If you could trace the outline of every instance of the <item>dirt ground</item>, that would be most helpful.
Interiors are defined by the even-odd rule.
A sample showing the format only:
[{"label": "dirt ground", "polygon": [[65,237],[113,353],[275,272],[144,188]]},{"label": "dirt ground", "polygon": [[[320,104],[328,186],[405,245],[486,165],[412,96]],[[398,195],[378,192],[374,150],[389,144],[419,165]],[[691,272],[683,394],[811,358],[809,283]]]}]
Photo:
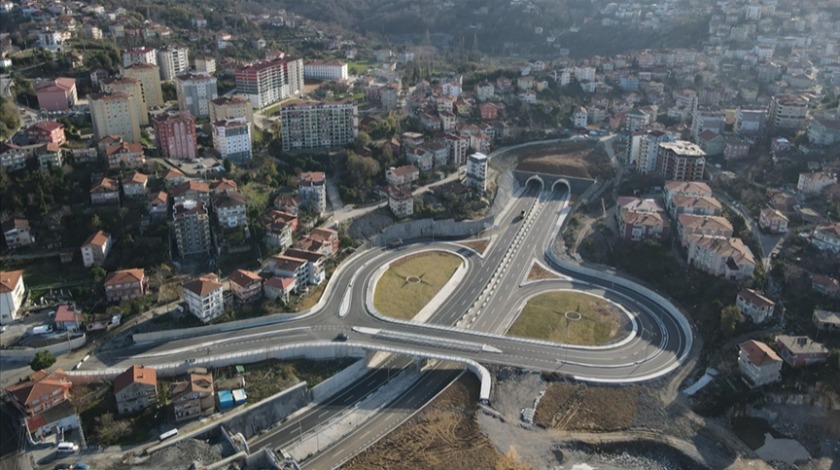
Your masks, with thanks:
[{"label": "dirt ground", "polygon": [[423,410],[393,433],[343,466],[343,470],[394,469],[408,469],[412,470],[450,468],[455,469],[501,469],[520,470],[530,469],[530,465],[518,464],[515,450],[504,454],[498,451],[488,437],[481,432],[476,415],[479,384],[474,376],[466,374]]},{"label": "dirt ground", "polygon": [[588,142],[581,142],[548,147],[539,147],[521,151],[518,158],[517,170],[553,174],[560,174],[575,177],[592,179],[610,174],[614,171],[606,153],[596,145]]},{"label": "dirt ground", "polygon": [[485,240],[461,241],[457,243],[459,244],[465,246],[475,251],[480,254],[484,254],[485,251],[489,245],[490,240],[484,239]]},{"label": "dirt ground", "polygon": [[546,279],[556,279],[560,277],[553,272],[540,265],[535,262],[532,266],[527,279],[530,281]]},{"label": "dirt ground", "polygon": [[601,387],[562,383],[554,383],[549,385],[536,410],[534,421],[536,425],[562,430],[605,432],[627,429],[634,422],[637,413],[639,392],[637,387]]}]

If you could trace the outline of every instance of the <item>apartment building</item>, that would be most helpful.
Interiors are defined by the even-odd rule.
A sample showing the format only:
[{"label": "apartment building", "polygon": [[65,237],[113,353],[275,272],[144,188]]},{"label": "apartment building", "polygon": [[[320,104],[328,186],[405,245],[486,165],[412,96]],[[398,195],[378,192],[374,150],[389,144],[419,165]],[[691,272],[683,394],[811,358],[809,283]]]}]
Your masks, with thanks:
[{"label": "apartment building", "polygon": [[189,72],[189,49],[183,47],[171,46],[165,46],[157,51],[157,64],[160,69],[160,75],[162,80],[173,80],[176,76]]},{"label": "apartment building", "polygon": [[304,172],[299,175],[298,180],[298,196],[302,204],[319,214],[326,210],[326,178],[324,172]]},{"label": "apartment building", "polygon": [[346,63],[338,61],[311,60],[304,63],[304,78],[315,80],[347,80],[349,76],[348,73],[348,67]]},{"label": "apartment building", "polygon": [[130,143],[139,143],[141,139],[140,118],[136,102],[132,96],[126,93],[97,93],[89,95],[89,101],[94,132],[96,139],[100,140],[107,136],[115,135]]},{"label": "apartment building", "polygon": [[141,364],[132,366],[115,378],[113,382],[114,388],[114,392],[118,413],[122,415],[130,414],[141,411],[157,403],[157,383],[156,370],[150,367],[146,367]]},{"label": "apartment building", "polygon": [[779,95],[771,97],[769,112],[770,123],[773,128],[783,130],[797,130],[805,128],[808,112],[808,100],[803,97],[791,95]]},{"label": "apartment building", "polygon": [[113,244],[113,240],[110,234],[100,230],[91,235],[82,245],[80,249],[84,267],[102,266],[110,251]]},{"label": "apartment building", "polygon": [[165,104],[163,99],[161,83],[158,66],[151,63],[137,63],[126,67],[121,71],[124,78],[134,78],[141,81],[142,99],[147,109],[162,107]]},{"label": "apartment building", "polygon": [[215,399],[213,377],[207,370],[201,368],[189,369],[187,375],[171,383],[169,391],[172,402],[176,423],[212,414],[215,409]]},{"label": "apartment building", "polygon": [[128,49],[123,52],[123,67],[128,67],[137,64],[146,63],[154,65],[158,65],[157,58],[157,54],[155,48],[145,47],[140,47],[138,48]]},{"label": "apartment building", "polygon": [[698,145],[685,141],[678,140],[673,142],[664,142],[659,144],[659,155],[657,161],[658,172],[667,180],[686,181],[702,180],[704,175],[705,167],[705,153]]},{"label": "apartment building", "polygon": [[782,359],[765,343],[753,340],[749,340],[739,344],[738,365],[745,381],[750,388],[754,388],[778,381],[781,379],[780,373],[782,365]]},{"label": "apartment building", "polygon": [[302,93],[304,88],[304,60],[290,57],[281,57],[272,60],[259,62],[240,68],[235,71],[236,88],[238,92],[247,96],[253,108],[263,108],[278,101]]},{"label": "apartment building", "polygon": [[229,159],[238,164],[243,164],[251,160],[252,156],[252,150],[250,124],[243,116],[238,118],[229,118],[214,122],[212,128],[212,135],[214,148],[220,155],[224,159]]},{"label": "apartment building", "polygon": [[144,296],[148,287],[148,279],[145,275],[144,269],[128,269],[115,271],[107,275],[103,282],[103,284],[108,302],[117,303],[127,300],[132,300]]},{"label": "apartment building", "polygon": [[486,189],[486,184],[488,157],[482,153],[475,153],[467,157],[466,174],[466,186],[480,192],[484,192]]},{"label": "apartment building", "polygon": [[659,143],[670,142],[674,140],[673,135],[657,130],[652,130],[646,132],[638,133],[631,136],[629,144],[627,147],[627,162],[633,166],[640,173],[649,174],[657,172],[657,165],[659,154]]},{"label": "apartment building", "polygon": [[183,257],[198,254],[209,254],[212,249],[209,214],[205,203],[193,199],[189,199],[181,202],[176,202],[173,208],[173,225],[178,253]]},{"label": "apartment building", "polygon": [[142,85],[139,79],[133,78],[123,78],[119,79],[107,79],[101,81],[101,91],[108,93],[124,93],[130,95],[132,103],[136,107],[140,125],[145,126],[149,124],[148,111],[145,101],[143,99]]},{"label": "apartment building", "polygon": [[16,320],[26,295],[26,290],[23,278],[23,270],[15,271],[0,271],[0,325],[5,325],[11,323]]},{"label": "apartment building", "polygon": [[76,86],[74,78],[59,77],[61,78],[39,82],[35,85],[39,108],[48,111],[65,111],[76,105],[78,99]]},{"label": "apartment building", "polygon": [[340,147],[354,141],[358,134],[358,114],[357,107],[351,103],[329,102],[301,102],[280,107],[280,116],[283,151]]},{"label": "apartment building", "polygon": [[168,113],[156,116],[153,121],[158,148],[164,158],[186,160],[195,159],[197,155],[197,139],[195,119],[189,112],[168,112]]},{"label": "apartment building", "polygon": [[209,116],[210,101],[218,97],[217,83],[217,79],[213,76],[203,73],[187,73],[176,77],[175,82],[178,101],[180,111],[186,111],[198,118]]},{"label": "apartment building", "polygon": [[209,106],[209,112],[210,122],[214,122],[227,119],[238,118],[245,118],[249,124],[253,124],[253,109],[249,100],[244,95],[235,95],[230,97],[220,97],[210,101]]},{"label": "apartment building", "polygon": [[763,323],[772,317],[774,311],[775,303],[760,292],[748,288],[740,290],[736,297],[736,306],[743,315],[754,323]]},{"label": "apartment building", "polygon": [[237,269],[232,272],[228,277],[230,288],[235,298],[241,302],[246,303],[259,299],[262,294],[262,278],[255,273],[247,270]]},{"label": "apartment building", "polygon": [[223,284],[219,282],[218,277],[214,274],[206,274],[182,284],[182,290],[183,298],[189,312],[205,324],[224,314]]}]

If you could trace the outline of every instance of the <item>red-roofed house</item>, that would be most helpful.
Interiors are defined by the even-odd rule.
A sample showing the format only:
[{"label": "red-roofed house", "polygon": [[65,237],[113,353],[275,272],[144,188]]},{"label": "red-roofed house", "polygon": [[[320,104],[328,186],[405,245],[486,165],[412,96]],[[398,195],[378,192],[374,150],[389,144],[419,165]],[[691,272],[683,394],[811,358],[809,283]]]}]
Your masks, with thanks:
[{"label": "red-roofed house", "polygon": [[169,197],[167,193],[163,191],[158,192],[149,195],[147,209],[151,217],[156,218],[165,218],[168,213]]},{"label": "red-roofed house", "polygon": [[392,167],[386,170],[386,180],[390,186],[403,187],[411,185],[415,181],[419,179],[419,169],[413,165],[406,165],[398,167]]},{"label": "red-roofed house", "polygon": [[131,198],[137,198],[145,196],[148,180],[148,176],[136,170],[131,176],[127,177],[122,180],[123,191],[125,196]]},{"label": "red-roofed house", "polygon": [[760,293],[754,290],[745,288],[739,292],[736,298],[736,306],[744,316],[748,318],[755,323],[763,323],[773,316],[775,303]]},{"label": "red-roofed house", "polygon": [[30,225],[28,219],[14,218],[8,220],[2,224],[2,228],[7,246],[10,249],[14,249],[27,246],[33,243],[34,239],[31,234]]},{"label": "red-roofed house", "polygon": [[744,380],[752,389],[758,387],[781,380],[780,372],[782,365],[782,360],[767,344],[753,340],[749,340],[739,344],[738,365]]},{"label": "red-roofed house", "polygon": [[814,228],[811,239],[811,243],[820,250],[829,251],[836,253],[840,253],[840,222],[833,223],[823,224]]},{"label": "red-roofed house", "polygon": [[268,299],[275,300],[279,298],[285,303],[288,303],[290,295],[296,290],[296,279],[289,277],[281,277],[273,276],[263,283],[264,294]]},{"label": "red-roofed house", "polygon": [[148,286],[148,281],[142,268],[115,271],[108,274],[103,282],[106,294],[106,297],[109,302],[120,302],[124,300],[129,300],[141,297],[146,294]]},{"label": "red-roofed house", "polygon": [[22,270],[14,271],[0,271],[0,325],[5,325],[12,322],[18,317],[18,313],[23,303],[26,293]]},{"label": "red-roofed house", "polygon": [[129,414],[143,410],[157,403],[157,387],[156,370],[142,365],[133,365],[114,379],[114,392],[117,404],[117,410],[119,414]]},{"label": "red-roofed house", "polygon": [[120,142],[122,143],[107,147],[105,152],[107,157],[108,163],[110,169],[118,169],[122,167],[135,168],[145,164],[145,158],[142,143],[134,143]]},{"label": "red-roofed house", "polygon": [[768,208],[760,210],[759,223],[759,227],[775,234],[782,233],[786,233],[788,228],[789,219],[780,211],[777,209]]},{"label": "red-roofed house", "polygon": [[830,297],[840,297],[840,280],[829,276],[818,274],[810,274],[811,282],[811,286],[812,290]]},{"label": "red-roofed house", "polygon": [[704,272],[731,280],[742,280],[752,278],[756,265],[756,261],[750,249],[739,238],[717,237],[710,237],[693,235],[689,237],[690,241],[688,251],[688,263]]},{"label": "red-roofed house", "polygon": [[77,310],[74,305],[59,305],[54,318],[54,322],[57,329],[68,331],[77,331],[81,329],[82,319],[81,311]]},{"label": "red-roofed house", "polygon": [[67,141],[64,129],[64,125],[52,120],[46,120],[35,123],[26,129],[26,134],[30,144],[43,143],[53,143],[59,145],[63,145]]},{"label": "red-roofed house", "polygon": [[327,256],[335,255],[339,251],[340,243],[338,232],[334,230],[325,228],[314,228],[306,237],[324,244],[323,254]]},{"label": "red-roofed house", "polygon": [[75,105],[77,101],[77,93],[75,79],[62,77],[40,84],[36,87],[39,109],[50,111],[64,111]]},{"label": "red-roofed house", "polygon": [[276,276],[294,278],[296,289],[300,289],[308,283],[308,271],[307,267],[308,261],[304,259],[296,258],[289,256],[282,255],[270,257],[268,264],[269,270]]},{"label": "red-roofed house", "polygon": [[170,384],[170,394],[172,401],[176,422],[183,421],[204,415],[210,415],[215,410],[215,400],[213,379],[212,374],[204,369],[190,369],[186,377]]},{"label": "red-roofed house", "polygon": [[260,297],[262,288],[262,280],[260,276],[253,272],[241,269],[237,269],[230,274],[228,278],[231,291],[238,300],[245,303],[253,301]]},{"label": "red-roofed house", "polygon": [[670,224],[664,216],[662,212],[643,212],[629,211],[621,214],[619,221],[619,234],[625,241],[664,240],[668,238],[670,231]]},{"label": "red-roofed house", "polygon": [[678,223],[677,226],[681,242],[683,246],[688,246],[692,235],[697,235],[709,237],[731,237],[733,234],[733,228],[730,222],[726,218],[719,216],[702,216],[687,214],[679,214],[677,218]]},{"label": "red-roofed house", "polygon": [[102,266],[109,253],[113,243],[111,235],[100,230],[91,235],[81,247],[81,253],[84,267]]},{"label": "red-roofed house", "polygon": [[219,317],[224,314],[223,284],[221,284],[215,274],[205,274],[189,281],[183,284],[182,289],[183,296],[189,312],[205,323]]},{"label": "red-roofed house", "polygon": [[93,185],[90,191],[91,203],[94,204],[98,204],[119,203],[120,197],[119,185],[117,181],[110,178],[104,177],[97,183]]},{"label": "red-roofed house", "polygon": [[6,387],[6,392],[11,398],[12,403],[25,415],[32,416],[42,413],[69,399],[72,384],[63,369],[57,369],[52,373],[42,370],[34,373],[16,383]]}]

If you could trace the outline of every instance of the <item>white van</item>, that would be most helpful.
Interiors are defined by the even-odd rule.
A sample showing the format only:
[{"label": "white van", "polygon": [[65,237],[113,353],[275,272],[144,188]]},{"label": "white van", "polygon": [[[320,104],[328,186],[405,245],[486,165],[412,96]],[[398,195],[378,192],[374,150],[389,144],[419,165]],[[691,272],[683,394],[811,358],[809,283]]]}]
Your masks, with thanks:
[{"label": "white van", "polygon": [[79,449],[78,445],[72,442],[62,442],[58,444],[57,449],[56,449],[58,453],[75,453]]}]

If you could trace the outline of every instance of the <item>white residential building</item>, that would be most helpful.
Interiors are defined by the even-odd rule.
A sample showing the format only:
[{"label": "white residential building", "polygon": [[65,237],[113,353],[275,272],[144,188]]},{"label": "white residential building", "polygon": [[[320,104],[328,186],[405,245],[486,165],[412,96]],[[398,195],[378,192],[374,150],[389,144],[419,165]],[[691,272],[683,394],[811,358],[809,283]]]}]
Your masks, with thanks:
[{"label": "white residential building", "polygon": [[0,325],[5,325],[11,323],[18,318],[18,314],[24,300],[26,291],[23,279],[23,271],[18,270],[16,271],[0,271]]},{"label": "white residential building", "polygon": [[340,147],[352,142],[358,135],[358,113],[357,108],[353,103],[327,102],[314,102],[310,101],[281,106],[280,113],[280,118],[282,137],[282,145],[284,151]]},{"label": "white residential building", "polygon": [[818,195],[827,187],[837,183],[837,177],[831,174],[820,172],[814,172],[810,173],[800,173],[797,185],[797,190],[804,195],[809,196]]},{"label": "white residential building", "polygon": [[474,153],[467,158],[466,175],[466,186],[477,190],[483,193],[486,189],[487,166],[488,160],[486,155],[481,153]]},{"label": "white residential building", "polygon": [[87,240],[81,247],[81,253],[84,267],[100,266],[103,264],[109,253],[113,243],[111,235],[100,230],[90,236]]},{"label": "white residential building", "polygon": [[187,73],[176,77],[175,80],[178,102],[180,111],[187,111],[195,117],[205,117],[209,116],[210,101],[218,98],[217,81],[215,77],[205,73]]},{"label": "white residential building", "polygon": [[739,345],[738,367],[744,376],[745,382],[752,388],[758,387],[781,380],[780,373],[783,361],[776,352],[764,343],[753,340],[748,340]]},{"label": "white residential building", "polygon": [[221,120],[214,123],[212,128],[214,148],[217,150],[223,159],[229,159],[238,164],[242,164],[251,160],[252,156],[252,150],[250,126],[245,117],[236,118]]},{"label": "white residential building", "polygon": [[759,292],[752,289],[745,288],[739,292],[736,298],[736,306],[743,315],[754,323],[763,323],[772,317],[774,311],[775,303]]},{"label": "white residential building", "polygon": [[186,282],[182,287],[183,298],[189,312],[195,316],[205,324],[224,314],[223,284],[219,283],[217,276],[213,274],[207,274]]},{"label": "white residential building", "polygon": [[157,65],[160,67],[161,80],[172,80],[179,75],[186,74],[189,70],[189,51],[187,48],[174,46],[167,46],[157,51]]},{"label": "white residential building", "polygon": [[298,194],[301,204],[307,206],[315,212],[319,214],[326,210],[326,178],[324,172],[304,172],[299,175]]},{"label": "white residential building", "polygon": [[588,113],[585,107],[578,106],[574,111],[572,117],[573,127],[577,129],[585,129],[588,124]]},{"label": "white residential building", "polygon": [[322,80],[332,80],[339,81],[348,79],[348,67],[346,63],[338,61],[311,60],[304,63],[304,69],[303,74],[305,79]]},{"label": "white residential building", "polygon": [[131,49],[123,51],[123,67],[128,67],[135,64],[143,63],[147,63],[155,65],[158,65],[156,51],[154,48],[146,47],[141,47],[139,48]]}]

